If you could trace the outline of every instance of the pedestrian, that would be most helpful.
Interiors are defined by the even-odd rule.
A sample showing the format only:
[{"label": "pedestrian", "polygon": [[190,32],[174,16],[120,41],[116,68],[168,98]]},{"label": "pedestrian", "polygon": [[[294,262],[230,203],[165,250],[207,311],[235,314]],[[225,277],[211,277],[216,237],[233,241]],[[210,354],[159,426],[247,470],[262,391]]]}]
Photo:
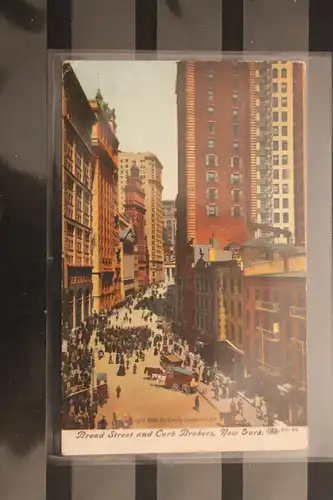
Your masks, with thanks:
[{"label": "pedestrian", "polygon": [[241,417],[244,417],[243,410],[243,401],[244,400],[240,399],[238,401],[238,412]]},{"label": "pedestrian", "polygon": [[127,358],[126,365],[126,369],[128,370],[129,369],[129,365],[130,363],[128,359]]},{"label": "pedestrian", "polygon": [[107,420],[106,420],[105,416],[101,416],[103,417],[99,420],[98,424],[98,428],[100,429],[104,429],[103,430],[107,428],[108,424]]},{"label": "pedestrian", "polygon": [[116,389],[116,393],[117,399],[119,399],[121,394],[121,387],[118,385]]},{"label": "pedestrian", "polygon": [[112,355],[112,353],[110,353],[109,356],[109,364],[113,364]]},{"label": "pedestrian", "polygon": [[197,411],[199,411],[200,407],[200,402],[199,397],[197,394],[194,401],[194,409]]}]

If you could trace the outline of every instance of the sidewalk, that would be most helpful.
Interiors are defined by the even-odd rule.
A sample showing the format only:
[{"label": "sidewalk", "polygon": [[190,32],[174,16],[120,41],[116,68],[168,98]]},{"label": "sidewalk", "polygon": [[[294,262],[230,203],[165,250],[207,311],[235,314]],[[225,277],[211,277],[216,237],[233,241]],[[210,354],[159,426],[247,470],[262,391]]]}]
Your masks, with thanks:
[{"label": "sidewalk", "polygon": [[[202,382],[200,382],[198,387],[198,391],[211,405],[215,407],[217,411],[224,413],[230,412],[230,403],[231,399],[225,398],[219,398],[219,400],[216,400],[211,385],[207,385]],[[263,425],[263,421],[257,417],[257,413],[255,407],[246,399],[240,394],[237,394],[234,399],[237,405],[240,398],[242,398],[244,402],[243,405],[243,419],[239,414],[236,416],[235,421],[240,422],[245,419],[249,422],[251,426],[262,427]]]}]

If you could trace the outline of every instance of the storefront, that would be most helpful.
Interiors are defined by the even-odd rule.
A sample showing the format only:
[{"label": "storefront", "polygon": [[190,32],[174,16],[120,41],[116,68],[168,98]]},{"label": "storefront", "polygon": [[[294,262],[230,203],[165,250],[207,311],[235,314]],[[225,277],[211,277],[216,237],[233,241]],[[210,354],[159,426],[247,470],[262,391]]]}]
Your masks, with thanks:
[{"label": "storefront", "polygon": [[65,308],[68,316],[67,321],[70,328],[74,328],[87,319],[92,314],[92,268],[88,267],[69,267],[68,270],[68,295],[67,293],[68,306]]},{"label": "storefront", "polygon": [[238,348],[231,342],[227,339],[216,342],[216,360],[221,371],[232,380],[236,382],[238,389],[243,389],[245,382],[245,371],[244,352]]}]

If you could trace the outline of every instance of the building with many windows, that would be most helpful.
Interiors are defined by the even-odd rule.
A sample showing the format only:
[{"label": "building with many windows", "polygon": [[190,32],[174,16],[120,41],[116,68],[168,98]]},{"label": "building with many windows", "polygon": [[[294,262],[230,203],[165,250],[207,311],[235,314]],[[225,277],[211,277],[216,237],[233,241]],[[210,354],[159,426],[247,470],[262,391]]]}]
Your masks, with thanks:
[{"label": "building with many windows", "polygon": [[89,101],[96,118],[96,122],[92,131],[92,142],[94,154],[93,210],[93,235],[94,239],[93,258],[93,309],[97,312],[106,310],[120,302],[120,272],[118,202],[118,148],[119,142],[116,136],[115,114],[104,101],[99,90],[94,101]]},{"label": "building with many windows", "polygon": [[126,184],[124,190],[124,199],[123,203],[124,215],[131,221],[133,230],[134,231],[135,241],[138,251],[138,277],[137,275],[138,285],[141,287],[147,286],[149,282],[149,265],[147,269],[147,257],[149,261],[149,256],[146,233],[146,214],[145,195],[142,178],[140,176],[140,172],[134,160],[133,161],[129,174],[126,178]]},{"label": "building with many windows", "polygon": [[121,206],[124,206],[125,193],[124,190],[134,161],[137,166],[145,195],[145,199],[146,213],[145,217],[146,221],[146,231],[149,254],[149,273],[150,281],[158,281],[163,280],[163,263],[164,259],[163,250],[163,220],[162,197],[163,188],[162,183],[162,166],[156,155],[150,152],[142,153],[120,152],[120,187],[121,193],[119,198]]},{"label": "building with many windows", "polygon": [[63,288],[64,292],[63,309],[63,322],[71,328],[76,327],[92,313],[92,288],[93,244],[92,232],[93,224],[92,212],[93,182],[93,155],[91,139],[91,132],[95,120],[95,116],[76,76],[70,65],[66,64],[63,69],[62,106],[63,125],[62,130],[63,135],[62,162],[62,222],[63,274]]},{"label": "building with many windows", "polygon": [[249,247],[245,252],[251,252],[251,259],[248,264],[245,259],[243,282],[244,320],[244,339],[245,361],[249,377],[248,390],[263,397],[275,409],[279,420],[287,421],[292,425],[300,424],[306,413],[306,391],[307,385],[306,362],[306,260],[304,248],[281,245]]}]

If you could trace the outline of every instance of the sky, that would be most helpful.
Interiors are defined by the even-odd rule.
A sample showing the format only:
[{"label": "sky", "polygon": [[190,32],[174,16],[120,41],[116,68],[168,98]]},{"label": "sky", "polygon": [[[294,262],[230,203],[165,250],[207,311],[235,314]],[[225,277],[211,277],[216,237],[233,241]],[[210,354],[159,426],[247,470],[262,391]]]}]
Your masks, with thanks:
[{"label": "sky", "polygon": [[117,136],[120,142],[119,148],[123,151],[140,152],[149,151],[157,155],[163,166],[163,199],[175,199],[177,192],[177,120],[175,87],[176,83],[176,63],[167,61],[79,61],[72,63],[73,68],[88,99],[94,99],[98,88],[100,88],[104,99],[110,107],[116,109]]}]

